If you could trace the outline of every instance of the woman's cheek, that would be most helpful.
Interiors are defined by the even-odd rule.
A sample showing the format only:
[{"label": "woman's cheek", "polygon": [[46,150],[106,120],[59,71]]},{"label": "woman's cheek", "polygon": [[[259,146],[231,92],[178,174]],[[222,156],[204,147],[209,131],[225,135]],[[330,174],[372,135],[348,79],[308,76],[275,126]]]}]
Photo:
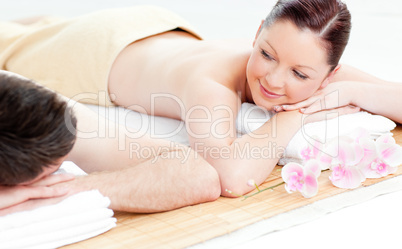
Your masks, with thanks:
[{"label": "woman's cheek", "polygon": [[314,90],[309,88],[297,86],[292,86],[294,87],[288,87],[288,93],[287,91],[288,101],[291,103],[296,103],[304,100],[310,97],[314,94]]},{"label": "woman's cheek", "polygon": [[251,72],[253,75],[253,76],[257,78],[264,77],[264,75],[266,67],[264,60],[260,59],[258,55],[257,57],[254,53],[253,55],[250,59],[250,66]]}]

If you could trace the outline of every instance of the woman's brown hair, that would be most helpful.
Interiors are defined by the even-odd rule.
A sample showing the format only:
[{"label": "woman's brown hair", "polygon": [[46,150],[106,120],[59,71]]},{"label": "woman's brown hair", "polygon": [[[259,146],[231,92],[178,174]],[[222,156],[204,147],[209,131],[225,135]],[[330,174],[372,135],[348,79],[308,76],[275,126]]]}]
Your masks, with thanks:
[{"label": "woman's brown hair", "polygon": [[307,29],[315,33],[320,37],[323,46],[326,50],[328,54],[328,63],[331,67],[331,71],[337,66],[347,44],[349,39],[351,27],[351,16],[345,4],[339,0],[279,0],[264,21],[263,27],[268,27],[277,21],[285,20],[293,22],[300,30]]}]

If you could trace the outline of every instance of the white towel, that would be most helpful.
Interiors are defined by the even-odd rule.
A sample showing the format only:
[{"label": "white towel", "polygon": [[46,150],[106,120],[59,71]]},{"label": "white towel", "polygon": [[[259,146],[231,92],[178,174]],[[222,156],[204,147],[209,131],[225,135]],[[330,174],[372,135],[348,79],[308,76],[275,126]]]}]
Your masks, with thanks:
[{"label": "white towel", "polygon": [[[373,115],[366,112],[359,112],[354,114],[342,115],[337,118],[306,124],[296,133],[287,146],[284,154],[277,164],[284,165],[289,162],[302,162],[300,151],[307,146],[312,145],[314,140],[316,140],[323,144],[328,141],[336,137],[347,135],[359,127],[365,129],[370,132],[371,137],[375,138],[383,134],[389,133],[397,126],[394,122],[387,118],[379,115]],[[241,135],[248,133],[257,129],[276,114],[275,113],[266,111],[252,104],[243,103],[236,122],[237,128],[237,132]]]},{"label": "white towel", "polygon": [[[305,147],[316,137],[323,142],[335,137],[348,134],[358,127],[361,127],[371,132],[373,138],[378,137],[379,135],[388,133],[396,127],[395,123],[387,118],[379,115],[373,115],[366,112],[361,112],[353,114],[345,115],[330,120],[307,124],[292,138],[285,150],[284,156],[280,159],[278,164],[283,165],[290,161],[297,162],[301,162],[300,150]],[[128,110],[121,107],[110,107],[108,108],[91,105],[86,106],[113,122],[117,122],[124,126],[134,134],[139,133],[147,133],[156,138],[162,138],[188,145],[190,145],[184,123],[178,120],[162,117],[155,117]],[[275,115],[275,112],[269,112],[253,104],[247,103],[243,103],[237,117],[236,124],[238,136],[254,131]]]},{"label": "white towel", "polygon": [[[97,190],[92,190],[79,193],[69,197],[57,204],[45,206],[32,210],[19,212],[0,217],[0,248],[54,248],[73,243],[90,238],[105,232],[116,226],[116,220],[113,216],[113,211],[107,207],[111,204],[109,198],[105,197]],[[86,174],[71,162],[64,162],[59,172],[64,171],[77,174]]]}]

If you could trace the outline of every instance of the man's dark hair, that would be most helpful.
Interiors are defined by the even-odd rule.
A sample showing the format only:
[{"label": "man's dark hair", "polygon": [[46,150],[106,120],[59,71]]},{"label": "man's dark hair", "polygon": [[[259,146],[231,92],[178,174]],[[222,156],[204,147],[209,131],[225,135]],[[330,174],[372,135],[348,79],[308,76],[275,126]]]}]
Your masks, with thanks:
[{"label": "man's dark hair", "polygon": [[4,72],[0,72],[0,185],[14,185],[31,180],[38,176],[43,171],[44,167],[48,167],[54,165],[64,156],[70,152],[74,144],[76,136],[75,131],[77,121],[71,110],[65,101],[60,98],[57,94],[41,86],[28,79]]}]

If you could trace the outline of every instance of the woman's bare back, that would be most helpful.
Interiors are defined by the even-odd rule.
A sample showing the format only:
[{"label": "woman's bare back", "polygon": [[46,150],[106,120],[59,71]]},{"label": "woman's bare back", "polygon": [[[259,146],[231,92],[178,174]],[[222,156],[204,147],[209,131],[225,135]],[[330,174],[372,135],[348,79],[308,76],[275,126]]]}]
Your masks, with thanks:
[{"label": "woman's bare back", "polygon": [[[215,41],[202,41],[198,40],[188,33],[180,31],[171,31],[135,42],[124,49],[115,60],[110,73],[108,86],[111,97],[115,104],[126,107],[133,110],[158,116],[163,116],[178,119],[183,119],[183,108],[190,108],[184,106],[185,98],[192,98],[193,92],[192,84],[201,84],[205,81],[210,80],[218,82],[234,92],[242,91],[246,81],[245,70],[252,43],[241,42]],[[218,89],[210,89],[215,92]]]}]

